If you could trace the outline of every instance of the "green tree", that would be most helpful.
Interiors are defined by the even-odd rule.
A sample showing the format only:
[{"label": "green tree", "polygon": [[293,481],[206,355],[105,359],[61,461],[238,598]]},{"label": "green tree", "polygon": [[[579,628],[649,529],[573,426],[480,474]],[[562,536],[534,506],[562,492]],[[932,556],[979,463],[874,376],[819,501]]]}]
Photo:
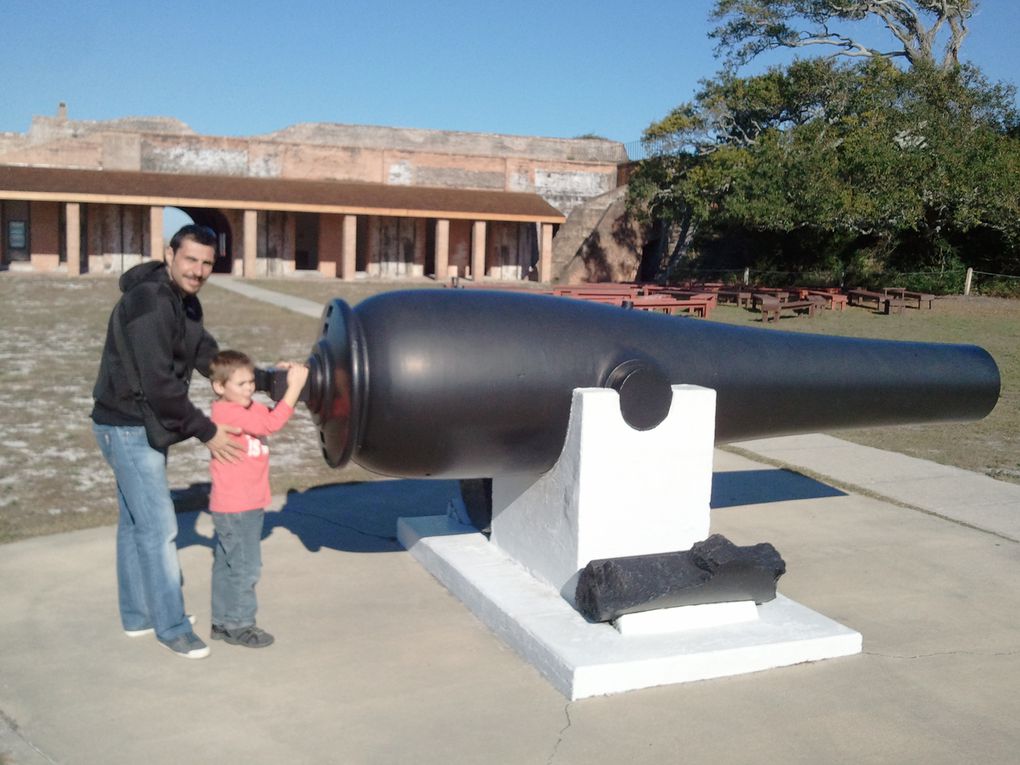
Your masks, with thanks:
[{"label": "green tree", "polygon": [[[964,256],[1015,271],[1019,246],[1018,123],[1012,88],[988,83],[976,69],[967,66],[944,70],[919,64],[904,72],[879,56],[860,63],[839,63],[824,58],[802,61],[752,77],[740,78],[728,71],[704,84],[693,102],[681,105],[646,130],[644,138],[652,158],[641,164],[631,183],[632,202],[664,220],[688,223],[702,256],[726,254],[730,264],[798,270],[817,268],[857,269],[952,270]],[[673,262],[685,254],[680,246],[673,253]]]}]

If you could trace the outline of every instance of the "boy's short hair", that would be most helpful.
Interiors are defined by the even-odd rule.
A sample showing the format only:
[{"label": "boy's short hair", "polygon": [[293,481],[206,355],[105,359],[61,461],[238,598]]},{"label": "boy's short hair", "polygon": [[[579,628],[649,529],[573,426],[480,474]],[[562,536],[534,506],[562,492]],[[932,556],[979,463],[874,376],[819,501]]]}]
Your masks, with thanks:
[{"label": "boy's short hair", "polygon": [[236,369],[247,369],[254,370],[255,364],[249,356],[242,352],[234,350],[221,350],[210,360],[210,371],[209,378],[211,382],[225,384]]}]

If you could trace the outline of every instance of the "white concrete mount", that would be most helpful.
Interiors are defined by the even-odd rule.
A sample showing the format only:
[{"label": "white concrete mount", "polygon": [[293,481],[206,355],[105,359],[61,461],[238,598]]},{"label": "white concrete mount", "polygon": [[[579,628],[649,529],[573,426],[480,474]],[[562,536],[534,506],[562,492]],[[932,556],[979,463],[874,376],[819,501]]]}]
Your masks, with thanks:
[{"label": "white concrete mount", "polygon": [[755,608],[749,604],[712,604],[628,615],[617,620],[617,626],[589,623],[572,606],[578,573],[590,560],[688,549],[708,536],[714,439],[715,391],[695,386],[674,386],[671,412],[659,426],[649,431],[633,431],[621,418],[618,393],[609,389],[575,389],[565,444],[556,465],[544,475],[494,477],[491,539],[447,516],[399,519],[398,534],[401,544],[480,619],[570,699],[744,673],[861,652],[861,635],[782,596]]},{"label": "white concrete mount", "polygon": [[607,387],[574,390],[565,442],[554,468],[543,474],[495,476],[492,485],[492,543],[573,604],[578,573],[591,560],[687,549],[709,535],[714,428],[715,390],[681,384],[673,387],[673,403],[662,424],[648,431],[633,430],[621,417],[618,392]]}]

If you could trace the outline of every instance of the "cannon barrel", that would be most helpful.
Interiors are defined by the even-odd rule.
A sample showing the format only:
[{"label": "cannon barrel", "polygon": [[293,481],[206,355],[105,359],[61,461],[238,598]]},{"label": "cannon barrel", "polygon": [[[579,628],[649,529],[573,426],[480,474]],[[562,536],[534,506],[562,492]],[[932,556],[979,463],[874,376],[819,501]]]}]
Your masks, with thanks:
[{"label": "cannon barrel", "polygon": [[695,384],[717,390],[716,441],[721,442],[843,428],[975,420],[987,415],[997,402],[1001,380],[994,359],[978,346],[859,339],[746,328],[546,296],[482,290],[412,290],[380,294],[352,308],[337,298],[324,308],[321,334],[311,352],[307,404],[319,431],[324,458],[336,468],[352,460],[372,471],[393,476],[471,478],[550,469],[565,441],[573,388],[612,387],[619,391],[623,418],[636,429],[652,428],[668,414],[672,384]]}]

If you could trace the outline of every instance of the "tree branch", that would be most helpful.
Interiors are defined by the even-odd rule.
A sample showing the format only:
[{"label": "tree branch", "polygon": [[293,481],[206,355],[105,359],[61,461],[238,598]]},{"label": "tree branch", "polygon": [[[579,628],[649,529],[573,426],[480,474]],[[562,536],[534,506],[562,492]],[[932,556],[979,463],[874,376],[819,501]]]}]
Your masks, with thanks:
[{"label": "tree branch", "polygon": [[[731,62],[746,63],[766,50],[782,47],[795,48],[810,45],[828,45],[842,49],[837,55],[853,57],[906,57],[911,64],[928,63],[946,68],[958,64],[960,47],[967,34],[966,22],[973,13],[978,0],[717,0],[711,18],[720,23],[710,35],[719,40],[718,51],[728,52]],[[870,17],[877,18],[902,47],[900,51],[885,53],[865,45],[851,36],[830,31],[828,21],[857,22]],[[950,35],[941,61],[936,63],[934,50],[940,36],[948,25]],[[798,30],[799,24],[810,28]]]}]

